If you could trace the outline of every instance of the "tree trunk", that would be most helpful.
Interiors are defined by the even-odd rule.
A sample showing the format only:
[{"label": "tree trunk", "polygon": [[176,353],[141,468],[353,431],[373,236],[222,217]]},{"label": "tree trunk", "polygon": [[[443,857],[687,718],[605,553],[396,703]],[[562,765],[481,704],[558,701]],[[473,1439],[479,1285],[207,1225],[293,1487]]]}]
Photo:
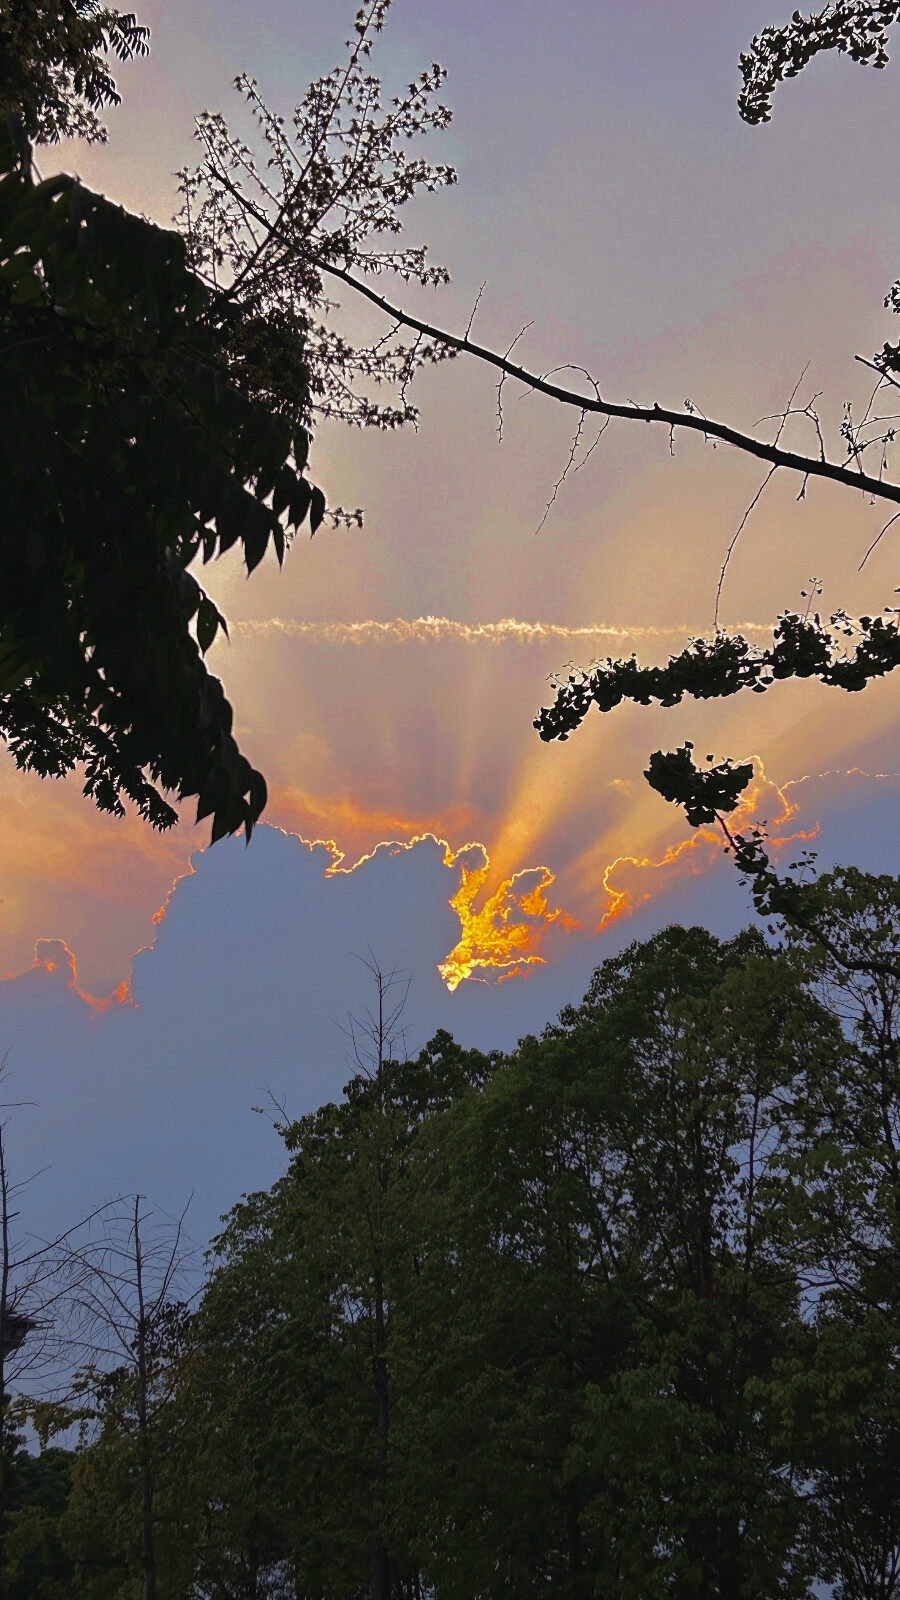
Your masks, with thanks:
[{"label": "tree trunk", "polygon": [[139,1226],[139,1195],[135,1198],[134,1243],[135,1274],[138,1301],[137,1361],[138,1375],[138,1421],[141,1491],[143,1600],[156,1600],[156,1578],[154,1532],[152,1468],[150,1456],[150,1436],[148,1406],[147,1327],[144,1301],[143,1268]]},{"label": "tree trunk", "polygon": [[154,1537],[152,1481],[146,1435],[142,1433],[141,1442],[141,1481],[142,1527],[143,1583],[143,1600],[156,1600],[156,1583]]},{"label": "tree trunk", "polygon": [[371,1568],[371,1600],[390,1600],[390,1576],[385,1524],[387,1493],[389,1410],[388,1373],[386,1358],[386,1323],[382,1284],[376,1281],[375,1319],[375,1341],[372,1367],[376,1407],[376,1441]]},{"label": "tree trunk", "polygon": [[11,1266],[9,1190],[3,1127],[0,1123],[0,1600],[6,1593],[6,1519],[5,1512],[8,1472],[7,1450],[8,1444],[6,1420],[8,1399],[5,1389],[6,1369],[6,1348],[8,1331],[10,1270]]}]

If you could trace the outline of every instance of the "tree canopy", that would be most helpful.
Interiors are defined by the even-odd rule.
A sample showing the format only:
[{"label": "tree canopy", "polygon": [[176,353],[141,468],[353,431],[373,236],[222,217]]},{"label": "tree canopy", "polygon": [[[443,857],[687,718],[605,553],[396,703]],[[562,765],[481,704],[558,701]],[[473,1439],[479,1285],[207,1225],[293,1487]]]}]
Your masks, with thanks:
[{"label": "tree canopy", "polygon": [[122,209],[66,175],[36,183],[28,156],[31,136],[53,138],[76,131],[100,136],[93,109],[116,98],[102,52],[114,47],[123,56],[145,47],[145,31],[130,18],[82,2],[55,9],[46,39],[42,6],[16,4],[4,14],[2,95],[9,115],[0,126],[0,468],[5,486],[0,624],[0,730],[19,766],[56,776],[83,766],[86,791],[102,809],[120,814],[127,798],[158,828],[177,819],[167,795],[196,797],[199,818],[212,816],[213,838],[242,826],[249,832],[265,804],[265,783],[233,741],[231,707],[203,659],[224,620],[188,568],[239,544],[251,572],[271,545],[280,561],[292,533],[307,520],[313,533],[324,518],[324,496],[306,477],[309,376],[300,330],[219,306],[189,267],[184,239]]},{"label": "tree canopy", "polygon": [[[176,821],[174,802],[196,796],[198,818],[212,817],[212,839],[244,826],[248,836],[266,801],[265,781],[236,747],[226,694],[202,660],[225,621],[189,569],[240,544],[251,572],[271,547],[281,562],[292,536],[306,521],[314,534],[326,515],[324,494],[305,475],[312,421],[319,414],[386,428],[414,418],[404,387],[415,366],[440,355],[422,348],[352,348],[315,318],[322,295],[304,260],[269,252],[244,228],[239,251],[226,264],[221,231],[231,228],[226,206],[185,175],[184,234],[131,215],[71,177],[35,182],[31,144],[76,133],[102,139],[98,110],[118,100],[107,58],[145,52],[148,32],[133,17],[81,0],[46,9],[38,0],[14,0],[0,22],[0,307],[0,471],[7,486],[0,607],[0,729],[18,766],[55,777],[82,767],[86,791],[102,809],[120,814],[127,799],[157,828]],[[347,66],[312,85],[292,144],[246,83],[285,185],[282,210],[309,245],[333,214],[332,252],[397,227],[396,212],[418,189],[452,181],[452,171],[406,159],[405,142],[450,114],[430,103],[443,74],[430,70],[384,117],[363,62],[387,6],[372,3],[359,14]],[[427,276],[422,251],[379,256],[379,265]],[[397,403],[372,402],[358,384],[399,384]],[[210,150],[224,153],[225,130],[211,117],[200,124]],[[368,119],[363,139],[353,118],[364,107]],[[358,522],[361,513],[337,510],[330,518]]]},{"label": "tree canopy", "polygon": [[104,140],[107,134],[98,116],[101,109],[121,103],[108,61],[112,53],[122,62],[147,52],[149,30],[138,23],[133,13],[122,13],[95,0],[6,0],[0,19],[0,110],[12,126],[21,159],[29,164],[28,143],[57,143],[61,138],[77,136],[92,141]]},{"label": "tree canopy", "polygon": [[[76,1402],[86,1430],[74,1454],[12,1459],[6,1542],[10,1594],[40,1600],[59,1594],[114,1600],[140,1591],[150,1526],[159,1594],[170,1600],[350,1600],[363,1594],[399,1600],[527,1600],[552,1590],[568,1600],[809,1600],[829,1584],[838,1600],[896,1600],[900,1592],[900,1403],[898,979],[848,968],[800,930],[778,951],[753,929],[723,942],[701,929],[672,927],[604,962],[580,1002],[508,1054],[462,1048],[443,1031],[415,1056],[365,1060],[338,1101],[280,1126],[287,1166],[272,1188],[242,1198],[225,1219],[195,1308],[155,1301],[144,1339],[151,1431],[139,1428],[141,1340],[83,1373]],[[900,955],[900,881],[845,869],[819,881],[820,917],[843,956]],[[73,1406],[31,1408],[44,1433],[72,1422]],[[142,1498],[141,1437],[154,1484],[150,1509]]]}]

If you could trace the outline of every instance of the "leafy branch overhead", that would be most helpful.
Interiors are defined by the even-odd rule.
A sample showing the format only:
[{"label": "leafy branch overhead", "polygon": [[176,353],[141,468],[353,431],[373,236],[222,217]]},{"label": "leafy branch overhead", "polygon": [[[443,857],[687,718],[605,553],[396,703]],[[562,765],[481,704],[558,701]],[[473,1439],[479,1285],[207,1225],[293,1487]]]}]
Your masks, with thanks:
[{"label": "leafy branch overhead", "polygon": [[[196,120],[196,135],[204,152],[198,168],[180,173],[184,205],[179,219],[187,238],[191,264],[216,293],[218,304],[302,329],[310,372],[309,418],[331,418],[355,425],[391,429],[418,418],[406,390],[416,371],[453,353],[441,342],[419,336],[410,344],[389,334],[372,343],[358,343],[332,325],[336,307],[326,293],[322,276],[334,265],[353,266],[366,275],[395,274],[403,281],[435,286],[450,281],[446,268],[428,263],[426,246],[393,247],[402,230],[401,209],[421,191],[430,192],[456,182],[454,168],[412,156],[408,146],[423,135],[447,128],[452,113],[436,98],[447,74],[434,63],[386,106],[381,81],[367,67],[373,38],[382,28],[391,0],[370,0],[358,13],[345,64],[313,82],[289,121],[265,107],[255,80],[243,74],[234,81],[256,125],[261,145],[259,156],[229,128],[222,115],[205,112]],[[380,397],[385,388],[396,391],[389,399]]]},{"label": "leafy branch overhead", "polygon": [[[291,535],[308,519],[313,534],[326,515],[324,495],[305,476],[311,424],[321,416],[388,428],[416,418],[405,388],[414,369],[443,352],[389,341],[360,350],[326,327],[327,304],[311,251],[437,283],[447,274],[425,265],[425,251],[373,249],[371,239],[399,232],[398,209],[418,191],[454,181],[453,170],[409,158],[405,145],[419,133],[446,125],[450,113],[433,100],[444,74],[433,66],[383,112],[379,83],[363,66],[390,0],[371,0],[358,17],[346,65],[312,84],[289,129],[265,110],[251,81],[240,80],[266,141],[269,164],[257,173],[248,152],[214,115],[199,119],[207,159],[197,175],[184,174],[183,236],[124,212],[70,177],[32,182],[32,143],[73,135],[103,139],[98,110],[119,100],[107,59],[146,53],[147,29],[92,0],[12,0],[0,16],[0,465],[9,488],[4,527],[4,585],[0,605],[0,731],[19,766],[53,776],[84,767],[86,791],[102,809],[120,814],[127,798],[158,828],[175,822],[174,799],[197,796],[199,817],[213,817],[213,839],[244,825],[248,835],[265,803],[265,783],[233,741],[231,707],[202,659],[225,622],[188,568],[240,544],[251,572],[271,547],[281,562]],[[292,252],[258,232],[258,202],[294,229],[302,245]],[[363,392],[369,383],[399,385],[396,399],[380,404]],[[359,522],[360,512],[329,512],[333,522]],[[249,211],[236,206],[244,184],[253,195]]]},{"label": "leafy branch overhead", "polygon": [[[554,703],[540,710],[534,724],[543,740],[564,739],[581,724],[592,704],[605,713],[622,703],[676,705],[686,696],[697,699],[728,697],[747,689],[762,694],[778,679],[807,678],[854,693],[900,666],[900,632],[896,608],[886,607],[884,616],[852,619],[843,611],[834,612],[825,626],[819,617],[787,612],[779,618],[770,648],[756,649],[742,636],[717,630],[713,640],[695,639],[663,667],[641,667],[635,658],[597,663],[557,681]],[[729,759],[704,770],[694,764],[690,741],[674,752],[653,752],[645,777],[665,799],[683,807],[692,826],[717,821],[761,915],[775,916],[804,932],[832,955],[841,968],[894,979],[900,975],[897,961],[876,951],[851,961],[822,926],[816,883],[777,875],[766,852],[764,828],[734,834],[727,823],[753,776],[753,763],[736,764]],[[740,60],[744,84],[739,103],[741,114],[750,124],[769,120],[775,87],[786,78],[796,76],[820,52],[832,49],[879,68],[887,64],[887,28],[900,19],[900,5],[839,0],[820,12],[806,17],[796,11],[788,26],[764,28]],[[872,407],[882,387],[897,388],[900,348],[888,343],[870,363],[879,378],[861,424],[854,423],[848,406],[841,432],[853,467],[863,478],[863,455],[874,446],[880,451],[879,495],[897,499],[897,488],[882,478],[894,430],[869,431],[880,422]],[[900,311],[900,281],[890,289],[884,305]],[[825,458],[817,416],[808,406],[803,413],[814,422],[820,443],[820,471]],[[793,395],[780,426],[793,412]]]},{"label": "leafy branch overhead", "polygon": [[70,136],[104,142],[107,134],[97,114],[106,107],[120,104],[108,57],[113,54],[123,63],[148,51],[149,29],[138,24],[133,13],[121,13],[94,0],[5,0],[0,13],[0,111],[13,120],[20,140],[48,144]]},{"label": "leafy branch overhead", "polygon": [[206,561],[239,543],[251,571],[271,546],[280,561],[291,533],[308,519],[313,532],[324,517],[324,497],[304,475],[309,435],[293,414],[304,410],[302,351],[286,347],[289,390],[280,409],[273,405],[268,372],[259,374],[246,320],[229,319],[187,265],[183,239],[127,213],[66,175],[34,185],[17,163],[10,135],[0,126],[0,462],[6,488],[0,604],[0,730],[19,766],[56,776],[84,765],[86,791],[103,810],[121,814],[126,797],[158,828],[173,824],[177,814],[161,791],[197,797],[199,817],[213,817],[213,838],[255,822],[265,803],[265,782],[240,753],[232,735],[232,713],[220,683],[202,661],[223,620],[188,568],[199,554]]},{"label": "leafy branch overhead", "polygon": [[821,52],[832,50],[849,55],[856,62],[882,68],[887,64],[887,28],[900,18],[900,4],[893,0],[837,0],[819,12],[805,16],[796,10],[787,25],[766,27],[753,39],[750,49],[740,57],[743,86],[738,102],[741,117],[752,125],[770,120],[774,90],[785,78],[793,78]]},{"label": "leafy branch overhead", "polygon": [[[421,367],[464,352],[579,413],[579,431],[588,412],[697,433],[809,480],[820,477],[900,506],[900,486],[886,475],[891,418],[880,417],[876,397],[898,386],[900,347],[887,344],[873,360],[876,388],[863,420],[844,418],[840,459],[828,458],[814,411],[817,447],[807,454],[781,443],[791,404],[773,441],[683,409],[608,400],[589,376],[585,393],[520,365],[463,335],[454,335],[393,303],[371,284],[383,275],[435,287],[449,279],[421,245],[402,245],[403,209],[414,196],[455,183],[452,166],[427,162],[412,149],[423,135],[447,128],[451,113],[439,100],[445,72],[434,63],[389,101],[368,59],[392,0],[367,0],[358,12],[344,64],[314,81],[289,119],[270,111],[251,77],[235,80],[256,129],[256,151],[213,112],[197,119],[200,165],[181,174],[180,235],[133,217],[69,177],[32,183],[31,144],[72,134],[104,138],[99,112],[119,99],[109,64],[147,51],[147,29],[97,0],[9,0],[0,16],[0,463],[10,489],[4,532],[4,586],[0,604],[0,729],[19,764],[49,775],[85,766],[86,792],[113,813],[130,797],[157,827],[176,820],[170,799],[197,796],[199,816],[213,816],[213,836],[255,823],[265,802],[265,783],[236,747],[225,693],[202,659],[224,622],[188,568],[239,543],[251,571],[270,546],[281,561],[290,535],[308,518],[313,533],[325,514],[324,496],[304,475],[311,431],[320,418],[387,429],[417,420],[409,385]],[[778,676],[810,676],[852,690],[900,662],[896,623],[862,619],[855,654],[843,655],[820,622],[782,616],[771,651],[755,652],[739,637],[694,642],[663,669],[619,661],[572,676],[537,723],[544,738],[565,737],[590,706],[760,691]],[[749,122],[767,119],[775,86],[828,48],[881,67],[899,6],[838,0],[821,12],[760,33],[742,59],[741,113]],[[338,283],[387,315],[387,332],[368,341],[340,330],[328,285]],[[332,520],[360,520],[337,509]]]},{"label": "leafy branch overhead", "polygon": [[[842,611],[833,614],[827,627],[816,613],[811,619],[788,611],[778,619],[771,646],[763,649],[751,645],[742,635],[720,632],[711,639],[697,638],[663,667],[642,667],[634,657],[595,663],[587,669],[573,669],[564,681],[557,680],[555,702],[541,710],[533,723],[543,741],[564,740],[579,726],[592,706],[606,713],[625,701],[646,706],[655,701],[667,708],[680,703],[685,696],[701,700],[730,697],[746,689],[764,694],[776,681],[814,678],[826,685],[852,692],[863,690],[871,679],[884,676],[900,665],[900,627],[893,611],[884,618],[862,617],[855,623]],[[854,649],[848,650],[842,640],[857,639]]]}]

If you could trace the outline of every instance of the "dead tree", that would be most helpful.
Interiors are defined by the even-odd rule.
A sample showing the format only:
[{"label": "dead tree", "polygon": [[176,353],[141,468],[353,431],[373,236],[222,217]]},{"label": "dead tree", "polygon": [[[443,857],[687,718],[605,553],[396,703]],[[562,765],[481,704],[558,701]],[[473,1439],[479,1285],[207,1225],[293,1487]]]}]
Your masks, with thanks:
[{"label": "dead tree", "polygon": [[133,1441],[137,1458],[140,1501],[141,1552],[140,1557],[143,1600],[156,1600],[158,1557],[155,1500],[155,1434],[176,1390],[180,1370],[177,1358],[190,1314],[189,1267],[196,1250],[184,1231],[185,1212],[173,1219],[153,1211],[137,1193],[104,1207],[92,1234],[67,1254],[73,1332],[87,1358],[78,1377],[76,1389],[89,1400],[79,1414],[101,1427],[111,1426]]},{"label": "dead tree", "polygon": [[[375,1452],[373,1482],[370,1600],[391,1600],[390,1552],[387,1526],[391,1399],[389,1340],[390,1309],[385,1270],[385,1193],[389,1175],[387,1151],[377,1147],[373,1171],[371,1214],[372,1282],[371,1317],[371,1369],[375,1416]],[[404,1016],[411,980],[396,967],[384,972],[371,950],[362,960],[374,985],[374,1001],[360,1018],[350,1014],[345,1032],[349,1039],[348,1064],[372,1085],[378,1118],[383,1119],[387,1106],[387,1074],[399,1045],[405,1049]]]},{"label": "dead tree", "polygon": [[[14,1401],[46,1397],[60,1387],[73,1354],[66,1305],[68,1286],[76,1277],[79,1233],[86,1226],[84,1219],[50,1241],[39,1239],[22,1230],[20,1201],[36,1174],[17,1181],[10,1166],[8,1138],[9,1114],[29,1103],[3,1100],[0,1104],[0,1509],[4,1503],[4,1483],[11,1469],[18,1435],[11,1416]],[[0,1585],[4,1568],[4,1519],[0,1515]],[[58,1270],[61,1251],[70,1263],[66,1282]],[[0,1063],[0,1087],[7,1079],[7,1056]]]}]

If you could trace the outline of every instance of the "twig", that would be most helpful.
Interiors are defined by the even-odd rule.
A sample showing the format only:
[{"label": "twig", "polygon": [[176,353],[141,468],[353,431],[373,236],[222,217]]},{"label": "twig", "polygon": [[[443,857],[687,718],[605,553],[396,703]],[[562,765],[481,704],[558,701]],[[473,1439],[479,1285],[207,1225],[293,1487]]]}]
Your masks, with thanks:
[{"label": "twig", "polygon": [[717,633],[719,630],[719,610],[725,577],[733,553],[740,536],[750,516],[778,468],[773,465],[747,507],[727,547],[718,578],[714,614],[714,626]]},{"label": "twig", "polygon": [[509,353],[502,355],[469,339],[448,332],[395,306],[344,268],[319,261],[318,269],[339,279],[395,320],[454,350],[471,355],[500,371],[505,378],[512,378],[558,402],[603,415],[688,430],[733,447],[770,464],[813,477],[822,478],[900,505],[900,484],[890,483],[862,472],[852,471],[845,465],[783,449],[777,444],[764,441],[721,422],[655,404],[619,403],[597,397],[588,397],[555,384],[509,361]]},{"label": "twig", "polygon": [[585,413],[582,409],[571,445],[568,458],[561,474],[554,486],[541,520],[535,531],[535,537],[541,531],[557,498],[558,492],[573,465],[580,441],[585,419]]},{"label": "twig", "polygon": [[[518,341],[532,324],[533,319],[522,327],[509,346],[501,364],[502,368],[502,375],[497,388],[498,434],[498,442],[502,442],[503,434],[502,390],[507,377],[511,375],[507,370],[506,364],[509,356]],[[463,343],[462,348],[471,346],[467,335]]]},{"label": "twig", "polygon": [[466,330],[465,338],[468,338],[475,319],[481,298],[486,287],[487,280],[483,280],[475,300]]},{"label": "twig", "polygon": [[900,517],[900,511],[897,511],[882,528],[865,553],[858,569],[861,572],[869,557],[873,552],[881,540],[884,535],[889,529]]}]

